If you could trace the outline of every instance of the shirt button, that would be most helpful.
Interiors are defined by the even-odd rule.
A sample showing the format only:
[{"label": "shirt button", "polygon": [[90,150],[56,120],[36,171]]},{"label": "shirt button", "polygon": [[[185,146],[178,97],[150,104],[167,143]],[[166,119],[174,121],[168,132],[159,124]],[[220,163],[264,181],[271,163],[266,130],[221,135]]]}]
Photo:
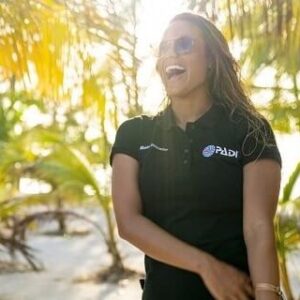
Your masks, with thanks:
[{"label": "shirt button", "polygon": [[183,161],[185,165],[186,164],[188,163],[188,160],[185,160]]},{"label": "shirt button", "polygon": [[191,144],[193,141],[193,139],[190,138],[189,141]]},{"label": "shirt button", "polygon": [[184,152],[187,153],[189,152],[189,149],[184,149]]}]

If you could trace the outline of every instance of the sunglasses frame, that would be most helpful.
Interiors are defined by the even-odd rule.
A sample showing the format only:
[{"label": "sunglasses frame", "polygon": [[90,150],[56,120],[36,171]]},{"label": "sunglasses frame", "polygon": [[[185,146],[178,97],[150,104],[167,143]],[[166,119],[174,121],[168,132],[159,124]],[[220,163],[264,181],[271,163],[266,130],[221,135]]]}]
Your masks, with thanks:
[{"label": "sunglasses frame", "polygon": [[[173,54],[180,55],[188,54],[192,52],[193,48],[194,48],[196,39],[190,36],[186,35],[185,35],[178,38],[171,39],[163,41],[159,44],[157,51],[157,57],[160,58],[168,56],[167,54],[161,54],[161,49],[163,45],[167,45],[168,46],[167,51],[162,52],[164,53],[168,53],[171,47],[172,49]],[[176,43],[181,40],[187,38],[190,40],[191,44],[190,48],[188,50],[182,51],[178,51],[178,48],[176,51]]]}]

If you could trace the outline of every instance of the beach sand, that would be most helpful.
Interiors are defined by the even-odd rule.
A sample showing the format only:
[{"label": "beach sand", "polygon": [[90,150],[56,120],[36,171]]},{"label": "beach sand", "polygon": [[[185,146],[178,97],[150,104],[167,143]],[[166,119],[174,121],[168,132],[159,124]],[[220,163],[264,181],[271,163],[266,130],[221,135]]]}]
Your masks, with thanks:
[{"label": "beach sand", "polygon": [[[4,273],[0,274],[0,300],[115,300],[141,300],[141,289],[137,279],[131,280],[123,280],[119,285],[106,283],[96,284],[92,282],[74,283],[73,280],[79,277],[83,277],[109,266],[111,257],[106,253],[106,249],[100,234],[82,221],[67,222],[69,227],[91,230],[89,234],[81,236],[49,236],[41,234],[41,232],[31,232],[28,237],[29,245],[37,249],[36,257],[44,263],[45,270],[37,273],[33,272],[17,273]],[[140,272],[144,273],[143,258],[143,253],[126,241],[119,238],[118,243],[125,265]],[[291,256],[289,266],[293,290],[300,296],[300,270],[297,266],[300,266],[300,254],[298,253]],[[38,231],[55,229],[56,224],[50,222]],[[99,215],[94,211],[93,219],[102,224]]]}]

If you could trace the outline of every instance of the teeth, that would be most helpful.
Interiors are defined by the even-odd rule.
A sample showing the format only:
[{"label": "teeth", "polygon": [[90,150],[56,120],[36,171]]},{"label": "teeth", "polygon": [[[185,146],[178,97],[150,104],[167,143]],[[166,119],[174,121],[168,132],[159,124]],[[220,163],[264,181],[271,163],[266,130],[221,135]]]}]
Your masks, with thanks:
[{"label": "teeth", "polygon": [[171,66],[167,66],[165,70],[167,74],[168,74],[173,71],[176,70],[185,71],[185,68],[179,65],[169,65]]}]

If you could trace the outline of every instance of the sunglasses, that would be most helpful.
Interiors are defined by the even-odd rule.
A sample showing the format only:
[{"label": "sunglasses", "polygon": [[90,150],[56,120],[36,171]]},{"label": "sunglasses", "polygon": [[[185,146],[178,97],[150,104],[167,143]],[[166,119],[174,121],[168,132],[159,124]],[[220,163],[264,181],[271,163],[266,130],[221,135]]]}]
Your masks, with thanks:
[{"label": "sunglasses", "polygon": [[195,43],[195,39],[189,36],[183,36],[181,37],[176,39],[172,39],[164,41],[161,42],[159,46],[157,55],[159,58],[167,56],[171,49],[172,49],[172,53],[174,53],[177,55],[181,55],[191,53],[194,47]]}]

